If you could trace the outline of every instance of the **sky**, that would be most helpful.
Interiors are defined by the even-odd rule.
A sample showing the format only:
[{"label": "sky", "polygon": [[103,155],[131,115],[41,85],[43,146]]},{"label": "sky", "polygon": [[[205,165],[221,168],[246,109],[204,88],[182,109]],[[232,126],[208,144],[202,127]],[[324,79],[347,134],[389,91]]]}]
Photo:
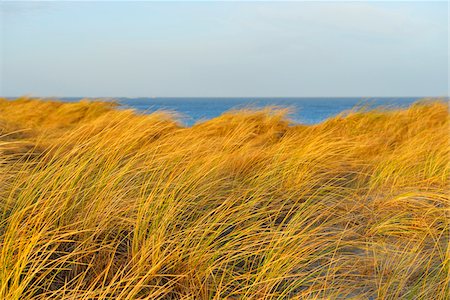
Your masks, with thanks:
[{"label": "sky", "polygon": [[365,1],[351,2],[340,1],[268,2],[219,2],[215,1],[193,2],[126,2],[122,1],[32,2],[0,1],[0,96],[109,97],[362,97],[449,96],[448,2]]}]

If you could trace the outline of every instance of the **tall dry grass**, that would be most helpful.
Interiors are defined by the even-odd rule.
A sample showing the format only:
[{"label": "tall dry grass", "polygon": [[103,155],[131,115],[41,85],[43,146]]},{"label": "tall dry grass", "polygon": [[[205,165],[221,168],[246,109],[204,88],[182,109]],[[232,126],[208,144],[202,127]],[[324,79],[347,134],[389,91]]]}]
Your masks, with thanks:
[{"label": "tall dry grass", "polygon": [[130,110],[116,110],[113,104],[93,102],[65,103],[23,98],[13,101],[0,99],[0,299],[449,299],[450,270],[449,229],[449,111],[445,102],[420,103],[404,110],[355,111],[314,126],[293,125],[287,119],[284,110],[236,111],[188,128],[180,126],[173,115],[161,112],[143,116]]}]

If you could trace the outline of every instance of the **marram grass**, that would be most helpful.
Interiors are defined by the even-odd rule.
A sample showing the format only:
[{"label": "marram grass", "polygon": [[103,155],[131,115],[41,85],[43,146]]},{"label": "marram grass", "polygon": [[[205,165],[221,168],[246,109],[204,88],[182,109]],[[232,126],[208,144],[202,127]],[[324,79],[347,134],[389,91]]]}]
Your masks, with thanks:
[{"label": "marram grass", "polygon": [[179,125],[174,115],[162,112],[144,115],[128,110],[117,110],[112,103],[88,102],[68,103],[23,98],[13,101],[0,99],[0,299],[450,299],[449,200],[449,114],[447,104],[439,101],[418,103],[408,109],[353,111],[313,126],[293,125],[286,119],[286,111],[275,109],[235,111],[188,128]]}]

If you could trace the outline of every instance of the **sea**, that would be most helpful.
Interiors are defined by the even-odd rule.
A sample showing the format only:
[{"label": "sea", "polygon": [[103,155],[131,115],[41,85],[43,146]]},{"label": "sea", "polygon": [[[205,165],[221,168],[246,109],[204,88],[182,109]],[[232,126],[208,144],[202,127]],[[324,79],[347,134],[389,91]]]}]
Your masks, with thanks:
[{"label": "sea", "polygon": [[[178,116],[180,122],[187,126],[217,117],[226,112],[231,110],[252,108],[250,109],[256,109],[270,106],[274,106],[282,108],[289,108],[291,112],[288,117],[293,123],[310,124],[317,124],[329,118],[350,110],[358,108],[370,109],[375,108],[395,109],[396,108],[405,108],[418,101],[424,97],[380,98],[284,98],[279,97],[267,98],[253,97],[239,98],[207,98],[157,97],[125,98],[119,97],[115,98],[102,99],[115,101],[120,104],[120,108],[132,108],[143,113],[150,113],[161,110],[175,112]],[[68,102],[77,101],[83,98],[77,97],[69,98],[58,98]]]}]

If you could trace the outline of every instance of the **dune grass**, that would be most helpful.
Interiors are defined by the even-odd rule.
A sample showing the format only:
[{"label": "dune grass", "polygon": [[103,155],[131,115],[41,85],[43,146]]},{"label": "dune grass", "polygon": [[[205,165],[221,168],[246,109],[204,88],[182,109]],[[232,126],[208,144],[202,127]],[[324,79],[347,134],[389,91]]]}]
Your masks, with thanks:
[{"label": "dune grass", "polygon": [[234,111],[191,127],[180,126],[173,114],[161,112],[145,115],[128,110],[117,110],[112,103],[90,102],[67,103],[21,98],[14,101],[0,100],[0,299],[450,299],[449,200],[449,114],[447,104],[439,101],[419,103],[405,110],[353,111],[313,126],[291,125],[284,110],[276,109]]}]

